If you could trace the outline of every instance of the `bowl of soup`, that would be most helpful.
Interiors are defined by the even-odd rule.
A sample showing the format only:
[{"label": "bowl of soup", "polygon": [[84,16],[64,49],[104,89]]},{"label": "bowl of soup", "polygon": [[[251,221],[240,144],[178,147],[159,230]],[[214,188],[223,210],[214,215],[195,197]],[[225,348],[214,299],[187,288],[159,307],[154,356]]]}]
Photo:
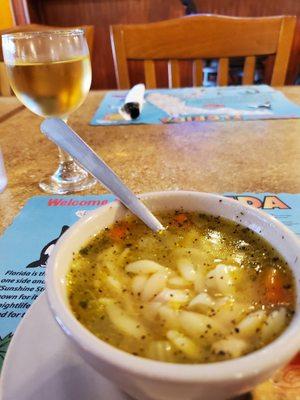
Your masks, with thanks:
[{"label": "bowl of soup", "polygon": [[154,233],[116,201],[89,213],[72,226],[57,243],[48,262],[46,274],[46,290],[50,306],[56,320],[84,360],[134,398],[141,400],[221,400],[246,392],[269,377],[292,358],[298,351],[300,342],[299,285],[300,276],[299,239],[279,221],[261,211],[225,197],[204,193],[178,191],[145,194],[140,197],[167,228],[163,231]]}]

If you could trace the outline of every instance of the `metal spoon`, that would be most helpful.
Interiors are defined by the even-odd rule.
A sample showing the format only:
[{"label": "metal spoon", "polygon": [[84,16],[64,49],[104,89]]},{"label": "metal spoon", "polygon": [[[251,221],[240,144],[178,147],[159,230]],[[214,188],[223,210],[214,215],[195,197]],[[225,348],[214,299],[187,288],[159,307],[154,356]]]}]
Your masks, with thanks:
[{"label": "metal spoon", "polygon": [[154,231],[159,231],[165,229],[163,226],[151,212],[120,179],[106,164],[67,124],[63,121],[57,118],[50,118],[44,120],[41,125],[41,132],[47,136],[51,140],[67,152],[77,161],[101,183],[115,195],[116,195],[125,206],[144,222],[148,227]]}]

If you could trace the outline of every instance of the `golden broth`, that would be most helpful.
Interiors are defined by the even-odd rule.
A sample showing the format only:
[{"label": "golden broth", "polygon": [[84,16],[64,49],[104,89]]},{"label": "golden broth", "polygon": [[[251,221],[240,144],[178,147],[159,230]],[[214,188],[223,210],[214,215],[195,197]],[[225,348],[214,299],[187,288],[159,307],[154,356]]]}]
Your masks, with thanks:
[{"label": "golden broth", "polygon": [[279,336],[288,325],[294,312],[295,292],[293,276],[285,261],[266,241],[249,229],[222,218],[195,213],[177,212],[158,214],[159,219],[169,229],[160,233],[153,233],[141,222],[132,217],[117,223],[97,235],[74,256],[67,278],[69,302],[76,318],[95,335],[110,344],[134,355],[163,361],[179,363],[199,363],[219,361],[237,357],[259,349]]}]

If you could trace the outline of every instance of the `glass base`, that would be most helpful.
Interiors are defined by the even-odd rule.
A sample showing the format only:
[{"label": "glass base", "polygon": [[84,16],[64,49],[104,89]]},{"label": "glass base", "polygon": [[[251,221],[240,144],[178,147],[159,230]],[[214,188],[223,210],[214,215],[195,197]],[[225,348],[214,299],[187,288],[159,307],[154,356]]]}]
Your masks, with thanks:
[{"label": "glass base", "polygon": [[73,161],[62,162],[59,166],[55,173],[50,177],[45,179],[39,183],[39,187],[46,193],[57,194],[61,195],[64,194],[69,194],[89,189],[97,183],[97,180],[90,175],[83,169],[79,166]]}]

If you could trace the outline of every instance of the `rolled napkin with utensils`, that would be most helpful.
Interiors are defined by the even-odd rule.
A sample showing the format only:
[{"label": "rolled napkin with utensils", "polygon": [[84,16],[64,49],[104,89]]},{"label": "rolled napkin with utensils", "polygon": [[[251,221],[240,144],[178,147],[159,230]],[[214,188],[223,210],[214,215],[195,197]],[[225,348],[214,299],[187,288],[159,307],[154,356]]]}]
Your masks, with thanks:
[{"label": "rolled napkin with utensils", "polygon": [[122,117],[126,120],[133,120],[137,119],[140,115],[143,107],[144,102],[145,86],[144,84],[137,84],[129,91],[125,99],[124,105],[123,106],[119,108],[119,112]]}]

